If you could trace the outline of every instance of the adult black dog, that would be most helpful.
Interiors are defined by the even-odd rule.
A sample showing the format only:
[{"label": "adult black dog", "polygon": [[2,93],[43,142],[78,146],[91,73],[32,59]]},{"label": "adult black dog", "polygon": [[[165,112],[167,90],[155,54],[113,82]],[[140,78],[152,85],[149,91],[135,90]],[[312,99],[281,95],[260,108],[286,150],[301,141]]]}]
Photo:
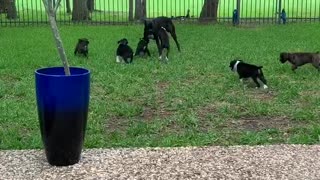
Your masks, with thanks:
[{"label": "adult black dog", "polygon": [[144,38],[153,39],[155,40],[158,48],[159,55],[161,55],[161,48],[159,40],[159,31],[161,28],[161,27],[165,28],[168,33],[170,33],[176,44],[179,52],[180,52],[180,46],[177,40],[177,36],[175,31],[175,27],[171,19],[171,18],[166,17],[163,16],[153,19],[151,22],[145,21],[144,34]]},{"label": "adult black dog", "polygon": [[292,70],[295,71],[298,67],[308,63],[312,64],[320,73],[320,56],[319,52],[314,53],[310,52],[299,52],[293,53],[283,52],[281,53],[280,54],[280,61],[281,63],[285,63],[287,60],[292,66]]},{"label": "adult black dog", "polygon": [[263,84],[263,88],[266,89],[268,88],[266,79],[265,78],[262,71],[263,66],[258,66],[246,63],[241,60],[232,60],[230,63],[229,68],[230,66],[231,70],[238,73],[240,81],[243,82],[243,78],[252,78],[253,80],[256,84],[257,85],[256,88],[258,88],[260,87],[260,83],[257,81],[260,80]]},{"label": "adult black dog", "polygon": [[78,39],[78,42],[75,48],[74,52],[75,56],[77,53],[82,54],[86,57],[88,58],[88,48],[89,40],[85,38],[80,38],[82,39]]}]

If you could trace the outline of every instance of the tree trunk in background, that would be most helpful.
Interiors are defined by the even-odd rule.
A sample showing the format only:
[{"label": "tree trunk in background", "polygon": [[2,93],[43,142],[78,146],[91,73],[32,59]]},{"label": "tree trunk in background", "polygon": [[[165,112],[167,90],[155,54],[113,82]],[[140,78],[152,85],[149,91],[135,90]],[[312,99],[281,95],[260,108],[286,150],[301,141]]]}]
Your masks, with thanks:
[{"label": "tree trunk in background", "polygon": [[66,9],[67,13],[71,13],[70,0],[66,0]]},{"label": "tree trunk in background", "polygon": [[133,17],[133,8],[134,10],[133,4],[133,0],[129,0],[129,21],[133,21],[134,20]]},{"label": "tree trunk in background", "polygon": [[89,17],[89,11],[87,5],[87,0],[73,0],[73,6],[72,17],[72,21],[83,21],[91,19]]},{"label": "tree trunk in background", "polygon": [[6,0],[8,4],[7,11],[7,18],[10,19],[17,19],[17,12],[15,2],[15,0]]},{"label": "tree trunk in background", "polygon": [[135,0],[135,18],[133,19],[140,20],[145,19],[146,17],[146,0]]},{"label": "tree trunk in background", "polygon": [[7,7],[6,9],[7,6],[5,0],[0,0],[0,13],[4,13],[7,12]]},{"label": "tree trunk in background", "polygon": [[89,11],[92,12],[94,11],[94,0],[88,0],[87,2],[87,6]]},{"label": "tree trunk in background", "polygon": [[204,4],[201,11],[199,19],[200,22],[207,22],[211,21],[216,22],[217,20],[217,16],[218,6],[219,0],[204,0]]}]

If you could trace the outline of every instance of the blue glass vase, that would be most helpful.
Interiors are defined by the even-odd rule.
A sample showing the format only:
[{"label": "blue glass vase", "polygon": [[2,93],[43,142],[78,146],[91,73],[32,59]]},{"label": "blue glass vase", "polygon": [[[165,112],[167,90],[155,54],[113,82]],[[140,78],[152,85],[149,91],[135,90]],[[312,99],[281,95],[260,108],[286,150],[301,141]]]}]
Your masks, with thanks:
[{"label": "blue glass vase", "polygon": [[44,146],[47,159],[49,164],[57,166],[65,166],[72,165],[79,162],[83,145],[85,135],[88,113],[90,90],[90,71],[86,69],[77,67],[70,67],[70,76],[65,76],[63,67],[51,67],[35,70],[35,76],[36,95],[38,112],[41,135]]}]

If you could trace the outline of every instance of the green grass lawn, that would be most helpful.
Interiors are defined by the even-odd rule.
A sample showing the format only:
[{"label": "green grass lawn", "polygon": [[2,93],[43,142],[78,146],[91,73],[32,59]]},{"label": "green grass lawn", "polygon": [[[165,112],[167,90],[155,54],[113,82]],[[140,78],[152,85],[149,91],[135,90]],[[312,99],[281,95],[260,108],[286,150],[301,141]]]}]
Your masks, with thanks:
[{"label": "green grass lawn", "polygon": [[[165,16],[181,16],[186,14],[187,9],[190,9],[190,15],[196,18],[200,16],[201,11],[203,4],[203,0],[147,0],[147,17],[151,18],[164,15]],[[127,0],[95,0],[95,9],[100,11],[94,11],[91,15],[93,21],[100,21],[117,22],[128,21],[129,1]],[[241,18],[275,18],[279,16],[276,13],[278,9],[277,5],[279,1],[273,0],[241,0]],[[288,18],[319,18],[320,14],[320,2],[317,0],[282,0],[282,8],[285,8]],[[46,17],[44,11],[45,10],[40,0],[17,0],[16,3],[19,19],[16,21],[46,21]],[[219,4],[218,13],[219,18],[231,18],[233,10],[236,8],[236,0],[220,0]],[[66,13],[66,8],[65,1],[62,1],[57,18],[59,20],[71,20],[71,15]],[[8,21],[3,13],[0,21]],[[71,2],[71,8],[72,6],[72,0]]]},{"label": "green grass lawn", "polygon": [[[279,53],[283,51],[319,51],[320,44],[319,37],[320,24],[313,24],[278,26],[260,26],[255,28],[223,26],[219,25],[212,26],[188,25],[176,24],[176,31],[183,51],[178,53],[175,44],[171,41],[170,63],[166,64],[158,62],[155,41],[151,42],[149,47],[153,58],[145,59],[134,59],[134,64],[128,65],[115,63],[116,41],[123,37],[127,37],[133,49],[142,35],[143,25],[86,27],[80,26],[61,26],[60,29],[65,48],[71,65],[86,67],[92,71],[90,108],[85,143],[85,148],[104,147],[125,147],[211,145],[266,144],[291,143],[314,144],[319,143],[320,127],[319,121],[320,111],[320,73],[310,65],[303,66],[293,73],[289,64],[280,64]],[[49,27],[1,28],[0,89],[0,149],[42,148],[35,98],[34,72],[37,68],[61,65]],[[264,66],[263,70],[270,88],[266,90],[253,88],[254,84],[250,81],[245,82],[248,86],[244,92],[237,76],[228,68],[229,61],[235,58],[241,58],[250,63]],[[87,37],[90,41],[89,59],[73,56],[73,49],[79,37]]]}]

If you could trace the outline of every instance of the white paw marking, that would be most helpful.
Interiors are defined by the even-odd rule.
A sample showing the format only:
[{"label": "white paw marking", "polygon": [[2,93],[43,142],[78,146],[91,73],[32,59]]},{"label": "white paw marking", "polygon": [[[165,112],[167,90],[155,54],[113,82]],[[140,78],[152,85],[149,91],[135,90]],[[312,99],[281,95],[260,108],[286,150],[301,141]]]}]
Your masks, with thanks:
[{"label": "white paw marking", "polygon": [[267,85],[263,85],[263,88],[266,89],[269,87]]},{"label": "white paw marking", "polygon": [[121,62],[121,60],[119,56],[116,56],[116,62],[119,63]]}]

